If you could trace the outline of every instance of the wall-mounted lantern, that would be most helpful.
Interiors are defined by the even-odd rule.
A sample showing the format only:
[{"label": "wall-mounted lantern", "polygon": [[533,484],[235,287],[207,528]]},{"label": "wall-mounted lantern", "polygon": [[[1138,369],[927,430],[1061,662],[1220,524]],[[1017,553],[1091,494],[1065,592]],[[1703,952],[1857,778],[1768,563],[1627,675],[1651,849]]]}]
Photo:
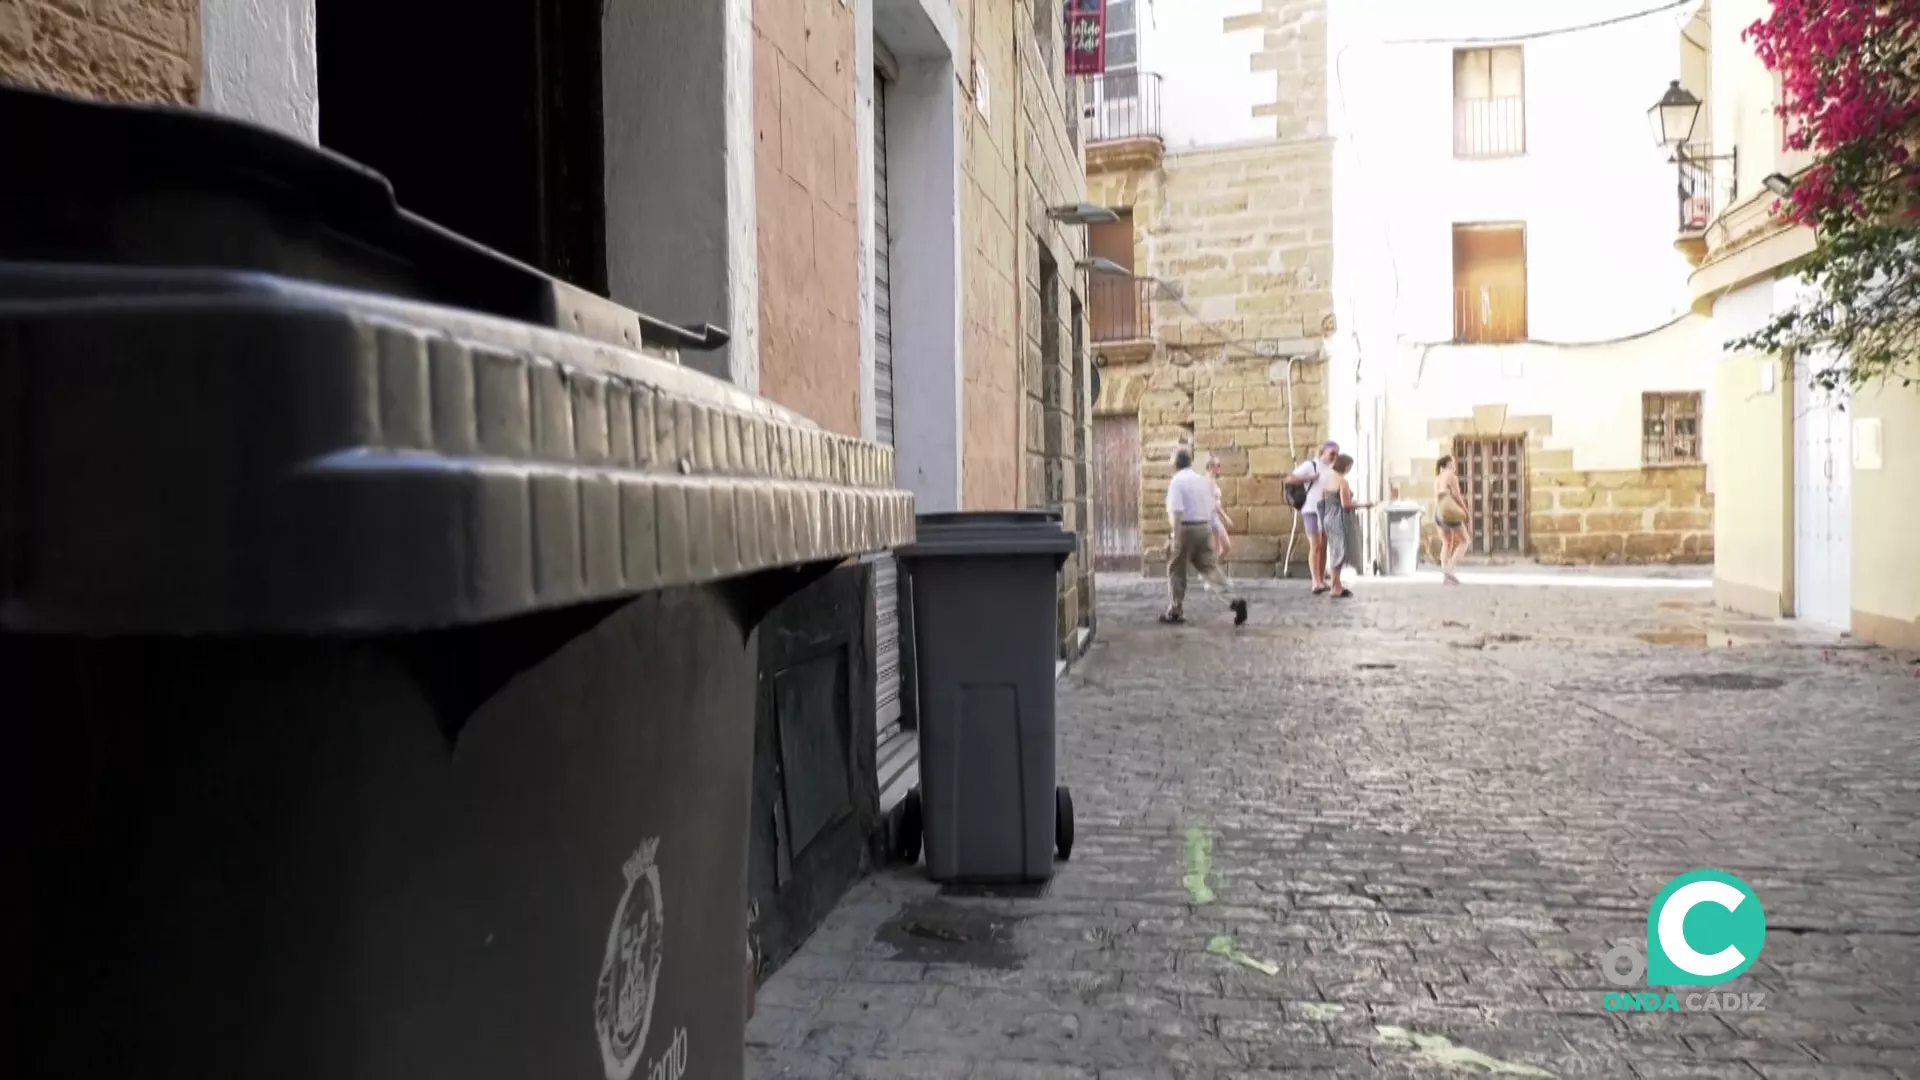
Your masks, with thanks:
[{"label": "wall-mounted lantern", "polygon": [[1648,111],[1647,115],[1657,145],[1677,154],[1691,140],[1703,103],[1699,98],[1681,86],[1678,80],[1673,80],[1665,93]]},{"label": "wall-mounted lantern", "polygon": [[[1669,161],[1678,166],[1679,226],[1681,233],[1696,235],[1705,230],[1714,217],[1738,200],[1738,165],[1737,148],[1720,155],[1714,155],[1709,147],[1691,144],[1703,104],[1701,99],[1683,87],[1677,78],[1647,112],[1649,124],[1657,145],[1670,152]],[[1715,193],[1715,171],[1711,162],[1730,161],[1727,183],[1727,204],[1721,205]]]}]

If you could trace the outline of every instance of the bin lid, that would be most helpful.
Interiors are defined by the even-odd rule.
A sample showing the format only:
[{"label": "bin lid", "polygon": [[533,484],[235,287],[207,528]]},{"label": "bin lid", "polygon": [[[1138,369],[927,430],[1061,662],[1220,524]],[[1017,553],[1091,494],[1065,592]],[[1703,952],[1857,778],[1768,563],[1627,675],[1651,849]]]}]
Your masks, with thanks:
[{"label": "bin lid", "polygon": [[1390,518],[1422,515],[1425,509],[1420,503],[1404,499],[1389,503],[1385,508]]},{"label": "bin lid", "polygon": [[844,558],[894,547],[913,538],[912,494],[893,488],[892,449],[822,430],[793,412],[666,358],[661,350],[629,350],[508,319],[249,273],[0,263],[0,354],[8,384],[0,399],[0,462],[8,483],[0,541],[0,629],[30,633],[126,634],[387,633],[455,627]]},{"label": "bin lid", "polygon": [[1063,528],[1061,512],[1048,510],[992,510],[928,513],[916,516],[917,541],[898,553],[903,560],[949,557],[984,557],[1026,555],[1050,555],[1061,563],[1077,544],[1077,535]]}]

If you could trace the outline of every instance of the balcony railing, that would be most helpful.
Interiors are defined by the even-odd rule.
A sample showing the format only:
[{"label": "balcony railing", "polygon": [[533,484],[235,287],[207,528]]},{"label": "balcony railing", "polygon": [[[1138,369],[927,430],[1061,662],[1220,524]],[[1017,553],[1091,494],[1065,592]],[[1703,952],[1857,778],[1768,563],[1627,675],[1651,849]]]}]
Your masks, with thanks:
[{"label": "balcony railing", "polygon": [[1163,135],[1161,126],[1160,75],[1130,69],[1084,78],[1083,85],[1082,127],[1087,145],[1143,139],[1160,139]]},{"label": "balcony railing", "polygon": [[1524,97],[1514,96],[1456,100],[1454,122],[1454,156],[1458,159],[1486,159],[1519,156],[1526,152],[1526,122]]},{"label": "balcony railing", "polygon": [[1152,333],[1151,308],[1151,290],[1154,283],[1145,279],[1111,276],[1092,278],[1089,290],[1089,318],[1091,338],[1095,343],[1138,340],[1150,337]]},{"label": "balcony railing", "polygon": [[1690,144],[1680,149],[1674,156],[1677,177],[1678,229],[1683,235],[1694,235],[1704,232],[1717,216],[1732,204],[1734,195],[1732,162],[1712,159],[1716,156],[1711,146],[1704,144]]},{"label": "balcony railing", "polygon": [[1520,287],[1475,286],[1454,289],[1454,341],[1462,343],[1487,344],[1520,342],[1526,340],[1528,331],[1525,289]]}]

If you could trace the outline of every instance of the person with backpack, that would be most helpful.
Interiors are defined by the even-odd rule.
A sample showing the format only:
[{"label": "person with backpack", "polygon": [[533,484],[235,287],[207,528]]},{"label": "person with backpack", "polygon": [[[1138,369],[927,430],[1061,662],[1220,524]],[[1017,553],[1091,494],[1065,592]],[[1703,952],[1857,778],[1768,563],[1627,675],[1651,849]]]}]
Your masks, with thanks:
[{"label": "person with backpack", "polygon": [[1321,509],[1334,462],[1341,452],[1337,442],[1330,440],[1323,444],[1317,457],[1300,465],[1284,481],[1288,503],[1300,517],[1309,539],[1309,561],[1314,595],[1324,595],[1330,590],[1327,571],[1327,541],[1321,521]]}]

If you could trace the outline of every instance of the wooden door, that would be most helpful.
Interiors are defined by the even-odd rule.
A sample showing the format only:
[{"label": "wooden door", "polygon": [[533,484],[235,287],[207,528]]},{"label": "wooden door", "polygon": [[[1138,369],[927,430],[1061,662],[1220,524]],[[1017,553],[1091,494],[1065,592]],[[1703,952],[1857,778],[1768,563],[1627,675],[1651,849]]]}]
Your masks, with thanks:
[{"label": "wooden door", "polygon": [[1131,212],[1122,210],[1117,222],[1090,226],[1088,240],[1089,257],[1109,260],[1128,271],[1128,275],[1094,274],[1089,279],[1090,318],[1092,339],[1097,342],[1134,340],[1145,336],[1140,317],[1137,282],[1131,275],[1134,265],[1134,224]]},{"label": "wooden door", "polygon": [[1453,450],[1473,532],[1472,551],[1478,554],[1525,554],[1527,547],[1526,441],[1524,436],[1456,436]]},{"label": "wooden door", "polygon": [[1142,554],[1141,525],[1141,452],[1138,415],[1095,416],[1094,504],[1093,509],[1096,536],[1095,565],[1099,570],[1140,570]]}]

